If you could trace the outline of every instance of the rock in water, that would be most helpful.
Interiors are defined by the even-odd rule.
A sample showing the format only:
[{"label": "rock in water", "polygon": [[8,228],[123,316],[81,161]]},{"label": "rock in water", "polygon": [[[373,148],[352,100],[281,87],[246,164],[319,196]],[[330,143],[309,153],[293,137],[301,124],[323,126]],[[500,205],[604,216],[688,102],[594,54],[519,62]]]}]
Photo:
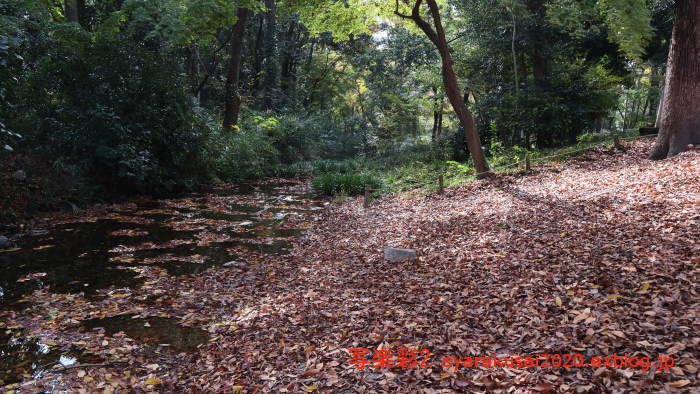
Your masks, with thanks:
[{"label": "rock in water", "polygon": [[246,269],[247,265],[245,262],[239,261],[231,261],[224,264],[223,263],[223,267],[232,268],[242,269]]},{"label": "rock in water", "polygon": [[0,236],[0,249],[9,248],[10,246],[10,241],[7,237],[3,236]]},{"label": "rock in water", "polygon": [[393,248],[384,248],[384,258],[392,262],[398,262],[406,260],[409,260],[417,258],[417,254],[415,250],[411,249]]},{"label": "rock in water", "polygon": [[17,170],[12,174],[12,178],[18,181],[22,181],[26,180],[26,173],[22,170]]}]

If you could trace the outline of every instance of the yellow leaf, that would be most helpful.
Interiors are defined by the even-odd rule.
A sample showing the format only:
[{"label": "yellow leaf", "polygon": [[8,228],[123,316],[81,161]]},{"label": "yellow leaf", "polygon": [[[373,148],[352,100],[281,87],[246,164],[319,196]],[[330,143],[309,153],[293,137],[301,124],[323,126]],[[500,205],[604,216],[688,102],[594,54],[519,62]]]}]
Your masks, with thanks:
[{"label": "yellow leaf", "polygon": [[53,247],[55,245],[42,245],[44,246],[35,247],[34,250],[41,250]]},{"label": "yellow leaf", "polygon": [[237,393],[243,390],[243,386],[237,385],[231,387],[233,393]]},{"label": "yellow leaf", "polygon": [[315,385],[310,385],[312,386],[304,386],[304,390],[308,392],[312,392],[318,389],[319,388]]},{"label": "yellow leaf", "polygon": [[155,378],[153,377],[146,380],[146,382],[147,385],[158,385],[162,383],[162,382],[159,378]]},{"label": "yellow leaf", "polygon": [[690,384],[690,381],[686,379],[682,379],[684,380],[680,380],[670,383],[671,386],[679,388],[687,385]]},{"label": "yellow leaf", "polygon": [[644,292],[648,290],[650,286],[650,284],[649,282],[644,282],[640,288],[640,292]]},{"label": "yellow leaf", "polygon": [[557,306],[561,307],[562,305],[562,301],[560,297],[556,296],[554,300]]}]

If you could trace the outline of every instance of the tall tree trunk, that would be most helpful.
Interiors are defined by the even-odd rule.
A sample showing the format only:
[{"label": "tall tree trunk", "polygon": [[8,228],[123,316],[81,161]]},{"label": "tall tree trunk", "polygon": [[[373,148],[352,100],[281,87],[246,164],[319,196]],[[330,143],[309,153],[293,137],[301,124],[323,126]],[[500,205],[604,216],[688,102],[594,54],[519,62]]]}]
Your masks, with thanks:
[{"label": "tall tree trunk", "polygon": [[230,50],[230,58],[227,73],[225,87],[225,100],[223,126],[224,131],[231,131],[233,126],[237,124],[241,105],[241,100],[239,88],[239,81],[242,49],[246,23],[249,11],[247,8],[238,8],[237,13],[237,20],[232,29],[232,34]]},{"label": "tall tree trunk", "polygon": [[79,23],[79,11],[78,0],[65,0],[64,2],[65,12],[65,16],[68,21],[72,22]]},{"label": "tall tree trunk", "polygon": [[295,29],[296,27],[296,22],[292,20],[288,20],[289,25],[285,33],[282,53],[280,55],[281,72],[280,79],[280,88],[286,92],[289,87],[289,82],[292,71],[294,60],[294,44],[297,40]]},{"label": "tall tree trunk", "polygon": [[411,16],[398,13],[398,0],[396,0],[396,14],[402,17],[412,19],[433,43],[437,48],[440,54],[442,63],[442,76],[446,94],[465,132],[465,139],[477,172],[477,177],[481,178],[492,175],[487,164],[473,117],[466,104],[462,100],[462,96],[456,75],[453,69],[451,55],[442,24],[436,0],[426,0],[433,22],[435,30],[421,17],[420,11],[423,0],[415,0]]},{"label": "tall tree trunk", "polygon": [[266,108],[271,108],[274,104],[277,93],[276,91],[279,86],[279,77],[280,73],[277,28],[276,0],[265,0],[265,6],[267,10],[265,14],[264,64],[263,68],[264,72],[264,76],[262,82],[262,89],[264,93],[263,103]]},{"label": "tall tree trunk", "polygon": [[685,150],[689,144],[700,144],[700,0],[677,0],[672,37],[668,58],[668,64],[659,134],[649,156],[652,159],[662,159],[673,156]]},{"label": "tall tree trunk", "polygon": [[253,83],[252,88],[256,97],[259,90],[262,68],[262,50],[264,18],[262,14],[258,16],[258,27],[255,41],[255,45],[253,51],[253,62],[252,71]]}]

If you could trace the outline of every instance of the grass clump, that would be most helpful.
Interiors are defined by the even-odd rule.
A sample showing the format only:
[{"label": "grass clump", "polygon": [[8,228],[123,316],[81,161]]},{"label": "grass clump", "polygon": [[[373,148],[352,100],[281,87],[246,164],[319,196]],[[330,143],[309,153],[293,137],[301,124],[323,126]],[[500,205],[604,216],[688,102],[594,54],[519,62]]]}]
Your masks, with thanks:
[{"label": "grass clump", "polygon": [[356,159],[335,160],[325,159],[319,159],[310,161],[301,161],[279,167],[277,171],[278,176],[289,178],[307,178],[314,175],[333,174],[349,174],[354,173],[361,168],[360,162]]},{"label": "grass clump", "polygon": [[314,174],[349,174],[354,172],[358,166],[354,160],[316,160],[309,163],[312,169]]},{"label": "grass clump", "polygon": [[313,188],[319,193],[327,195],[334,195],[345,194],[349,196],[363,194],[366,184],[375,189],[381,187],[381,181],[370,174],[323,174],[314,178],[312,182]]}]

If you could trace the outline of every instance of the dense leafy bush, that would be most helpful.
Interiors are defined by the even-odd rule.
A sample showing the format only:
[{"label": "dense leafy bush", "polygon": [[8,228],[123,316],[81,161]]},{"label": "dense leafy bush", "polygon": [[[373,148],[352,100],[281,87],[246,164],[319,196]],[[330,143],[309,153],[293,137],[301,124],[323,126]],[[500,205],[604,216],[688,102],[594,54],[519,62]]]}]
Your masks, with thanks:
[{"label": "dense leafy bush", "polygon": [[313,175],[332,174],[345,174],[352,173],[360,169],[362,166],[359,160],[355,159],[336,160],[324,159],[317,159],[317,160],[298,162],[281,166],[277,173],[278,176],[287,177],[308,177]]},{"label": "dense leafy bush", "polygon": [[232,133],[216,132],[211,140],[209,153],[212,167],[216,175],[223,180],[246,179],[258,178],[275,174],[279,167],[279,152],[265,134],[253,129],[254,130],[242,130]]},{"label": "dense leafy bush", "polygon": [[358,161],[350,159],[344,160],[316,160],[311,162],[310,164],[315,175],[316,174],[345,174],[353,172],[357,170],[360,165]]},{"label": "dense leafy bush", "polygon": [[23,42],[22,55],[23,79],[15,83],[15,89],[5,97],[15,110],[6,115],[6,127],[23,135],[25,141],[19,148],[21,153],[40,155],[52,162],[76,166],[79,174],[90,178],[108,194],[131,192],[166,192],[190,187],[207,176],[206,145],[210,132],[208,115],[193,106],[185,89],[177,62],[155,43],[91,33],[71,24],[47,24],[36,31],[28,29],[21,34],[36,36]]},{"label": "dense leafy bush", "polygon": [[356,195],[363,193],[366,185],[374,189],[381,187],[381,183],[378,179],[371,175],[365,174],[326,174],[315,177],[312,182],[314,189],[318,192],[327,195],[335,195],[339,194]]}]

